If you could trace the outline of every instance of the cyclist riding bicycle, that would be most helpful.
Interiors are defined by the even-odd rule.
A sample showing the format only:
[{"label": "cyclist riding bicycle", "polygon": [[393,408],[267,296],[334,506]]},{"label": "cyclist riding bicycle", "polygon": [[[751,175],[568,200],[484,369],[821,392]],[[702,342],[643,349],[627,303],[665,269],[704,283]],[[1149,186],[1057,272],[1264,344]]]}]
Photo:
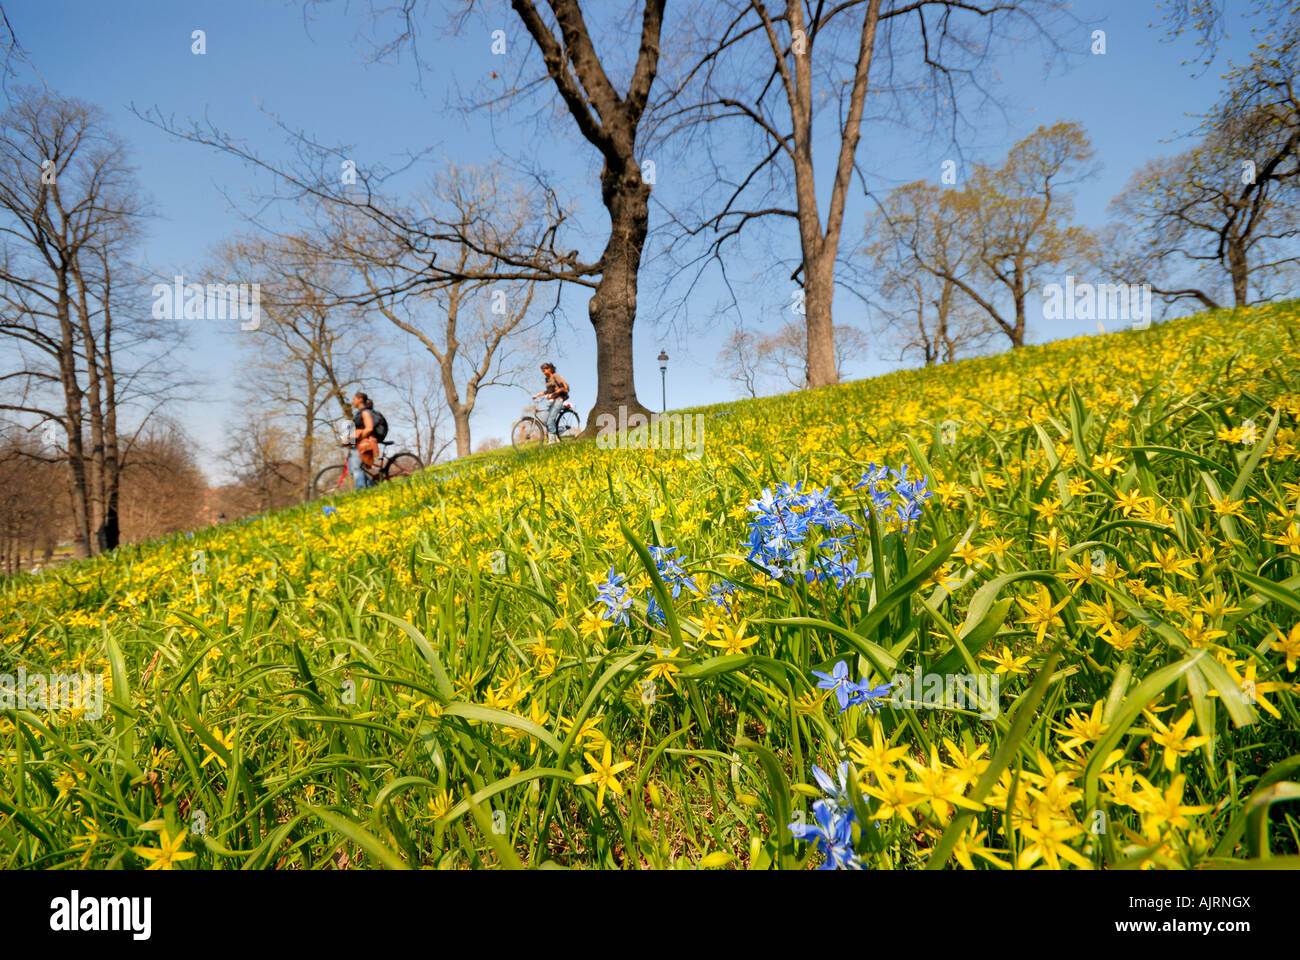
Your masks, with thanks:
[{"label": "cyclist riding bicycle", "polygon": [[375,485],[375,480],[363,467],[373,465],[381,443],[387,435],[388,426],[383,415],[373,409],[373,401],[364,393],[359,391],[354,394],[351,403],[355,413],[353,420],[353,433],[354,445],[349,455],[348,471],[352,474],[356,490]]},{"label": "cyclist riding bicycle", "polygon": [[541,371],[546,378],[546,385],[543,391],[533,395],[533,399],[544,397],[549,401],[549,406],[545,419],[548,443],[555,443],[559,441],[558,430],[558,420],[569,395],[569,384],[557,373],[554,363],[546,362],[541,365]]}]

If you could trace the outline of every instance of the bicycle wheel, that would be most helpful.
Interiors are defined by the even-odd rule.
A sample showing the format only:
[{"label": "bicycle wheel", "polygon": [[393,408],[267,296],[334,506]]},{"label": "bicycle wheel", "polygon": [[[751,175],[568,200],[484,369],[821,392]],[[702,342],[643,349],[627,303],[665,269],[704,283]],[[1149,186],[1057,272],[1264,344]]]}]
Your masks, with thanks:
[{"label": "bicycle wheel", "polygon": [[557,432],[561,440],[574,440],[580,432],[580,422],[577,412],[571,409],[564,409],[560,414],[557,421]]},{"label": "bicycle wheel", "polygon": [[512,446],[517,452],[532,446],[540,445],[544,441],[546,433],[545,427],[538,419],[531,417],[523,417],[512,426],[511,438]]},{"label": "bicycle wheel", "polygon": [[313,497],[317,498],[339,492],[343,489],[345,466],[341,465],[331,465],[319,471],[313,481],[312,489]]},{"label": "bicycle wheel", "polygon": [[381,478],[383,480],[400,480],[422,469],[422,462],[413,454],[403,451],[394,455],[387,460]]}]

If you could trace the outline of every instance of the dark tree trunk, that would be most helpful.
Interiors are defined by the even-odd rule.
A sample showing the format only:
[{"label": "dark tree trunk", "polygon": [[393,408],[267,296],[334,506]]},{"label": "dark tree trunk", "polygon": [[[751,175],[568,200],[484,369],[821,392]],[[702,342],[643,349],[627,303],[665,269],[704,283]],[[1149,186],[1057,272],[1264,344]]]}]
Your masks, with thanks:
[{"label": "dark tree trunk", "polygon": [[601,259],[601,278],[588,305],[589,314],[597,340],[597,395],[587,417],[586,435],[594,435],[597,418],[604,413],[618,417],[620,407],[625,407],[627,415],[638,413],[649,416],[650,412],[637,398],[634,377],[633,329],[636,318],[638,273],[648,228],[648,201],[650,187],[642,181],[639,169],[635,164],[617,169],[607,163],[602,174],[602,196],[610,217],[611,227],[610,237]]}]

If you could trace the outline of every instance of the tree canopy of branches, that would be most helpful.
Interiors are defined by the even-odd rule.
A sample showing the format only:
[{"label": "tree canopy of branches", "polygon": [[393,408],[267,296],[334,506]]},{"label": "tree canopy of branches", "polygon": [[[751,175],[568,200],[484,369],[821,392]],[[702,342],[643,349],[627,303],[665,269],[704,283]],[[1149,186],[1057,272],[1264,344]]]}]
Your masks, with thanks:
[{"label": "tree canopy of branches", "polygon": [[[992,2],[929,0],[851,0],[832,4],[790,0],[730,0],[716,5],[714,31],[697,30],[702,50],[692,67],[663,96],[673,104],[679,132],[692,138],[703,130],[718,175],[715,196],[702,204],[707,214],[685,227],[687,235],[711,234],[704,258],[720,258],[722,246],[751,224],[776,216],[793,220],[798,232],[800,262],[791,279],[801,282],[805,306],[807,372],[803,378],[812,387],[837,380],[832,311],[845,211],[855,172],[866,187],[857,156],[868,99],[879,95],[892,106],[885,117],[900,124],[915,115],[955,120],[962,86],[980,88],[979,72],[994,45],[1022,33],[1051,40],[1047,21],[1065,7],[1056,0],[999,0]],[[741,154],[733,174],[722,137],[734,137],[737,123],[754,136],[754,149]],[[832,112],[833,157],[814,157],[819,114]],[[815,174],[818,159],[822,168],[834,170],[827,190]]]},{"label": "tree canopy of branches", "polygon": [[1084,262],[1093,256],[1094,240],[1090,232],[1069,222],[1073,212],[1069,188],[1092,174],[1092,149],[1080,125],[1060,121],[1038,129],[1014,145],[1002,165],[976,164],[968,182],[959,189],[946,189],[921,182],[901,186],[883,200],[880,213],[869,221],[868,230],[880,236],[870,248],[876,257],[899,256],[904,268],[924,271],[940,282],[940,302],[947,310],[955,290],[975,305],[1015,348],[1025,345],[1028,298],[1044,268],[1063,263]]},{"label": "tree canopy of branches", "polygon": [[[0,120],[0,336],[14,357],[13,369],[0,378],[8,393],[0,408],[61,426],[65,442],[55,456],[67,462],[77,555],[113,548],[118,542],[119,477],[129,442],[119,435],[119,412],[124,404],[160,389],[161,378],[149,369],[169,329],[137,314],[138,302],[122,295],[134,278],[127,260],[146,212],[120,139],[106,130],[101,111],[89,104],[41,89],[23,88]],[[122,357],[133,358],[135,365],[123,368]]]},{"label": "tree canopy of branches", "polygon": [[1197,145],[1175,156],[1153,160],[1144,166],[1111,205],[1117,223],[1109,246],[1117,252],[1106,262],[1111,274],[1131,283],[1151,282],[1152,290],[1172,305],[1187,300],[1212,309],[1230,304],[1238,307],[1269,299],[1290,290],[1300,259],[1300,17],[1295,17],[1270,45],[1256,50],[1247,62],[1230,70],[1220,101],[1200,119]]}]

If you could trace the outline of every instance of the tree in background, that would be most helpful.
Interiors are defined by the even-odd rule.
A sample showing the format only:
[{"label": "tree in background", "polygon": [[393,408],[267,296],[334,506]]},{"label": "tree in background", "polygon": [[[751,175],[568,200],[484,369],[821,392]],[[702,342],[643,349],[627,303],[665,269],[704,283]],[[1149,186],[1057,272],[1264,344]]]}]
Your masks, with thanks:
[{"label": "tree in background", "polygon": [[332,246],[356,275],[362,309],[387,320],[395,330],[419,343],[433,361],[453,425],[457,457],[471,453],[470,419],[483,389],[513,383],[523,361],[514,348],[542,319],[532,310],[536,281],[508,283],[494,278],[494,255],[483,251],[518,250],[525,259],[541,256],[546,233],[535,234],[537,224],[545,224],[549,207],[546,197],[502,181],[498,168],[450,167],[434,181],[430,203],[461,241],[440,246],[431,253],[447,266],[453,278],[433,287],[408,282],[425,268],[428,251],[414,255],[408,246],[352,217],[338,228],[345,233],[353,223],[358,228]]},{"label": "tree in background", "polygon": [[256,383],[257,401],[269,418],[283,419],[290,430],[300,436],[300,452],[297,459],[306,478],[302,496],[311,497],[310,480],[336,451],[339,419],[352,419],[351,392],[372,358],[374,338],[362,310],[348,303],[336,303],[326,291],[335,286],[339,267],[315,256],[311,244],[300,233],[274,238],[238,238],[223,246],[218,257],[224,272],[260,286],[261,321],[256,330],[241,332],[251,358],[249,383]]},{"label": "tree in background", "polygon": [[137,399],[155,406],[168,387],[168,372],[154,363],[173,337],[175,329],[140,314],[137,301],[124,301],[123,291],[138,278],[129,262],[145,212],[123,142],[106,129],[101,112],[92,105],[45,90],[22,89],[0,119],[0,336],[13,363],[0,380],[7,395],[0,408],[59,426],[63,441],[57,456],[66,462],[75,550],[79,557],[116,547],[119,537],[120,478],[124,445],[119,418],[121,408]]},{"label": "tree in background", "polygon": [[[804,325],[796,321],[785,324],[775,333],[762,339],[759,345],[764,367],[768,372],[779,376],[794,389],[802,389],[813,386],[807,379],[810,366],[808,355],[809,346]],[[832,329],[835,364],[835,382],[840,382],[847,368],[868,356],[871,342],[863,330],[847,324],[835,324]]]},{"label": "tree in background", "polygon": [[741,396],[758,397],[758,384],[761,374],[762,352],[762,337],[737,325],[724,339],[718,358],[719,362],[718,373],[739,385]]},{"label": "tree in background", "polygon": [[197,527],[204,501],[207,481],[195,458],[193,441],[172,420],[156,419],[133,442],[130,457],[122,475],[121,522],[123,542],[138,542]]},{"label": "tree in background", "polygon": [[890,337],[900,347],[900,359],[917,354],[927,366],[954,361],[959,355],[984,346],[994,333],[988,316],[958,287],[958,280],[975,285],[978,266],[972,219],[963,215],[970,209],[959,191],[917,181],[897,188],[881,199],[878,210],[867,218],[866,233],[869,240],[858,255],[874,283]]},{"label": "tree in background", "polygon": [[1014,346],[1024,346],[1027,326],[1027,300],[1045,269],[1065,263],[1084,263],[1094,255],[1095,239],[1089,230],[1069,224],[1074,211],[1069,188],[1094,174],[1091,145],[1079,124],[1062,122],[1040,127],[1014,145],[1002,165],[976,164],[968,182],[959,190],[941,191],[920,183],[897,189],[884,203],[877,223],[884,231],[885,244],[899,243],[904,260],[964,294]]},{"label": "tree in background", "polygon": [[54,555],[56,545],[70,521],[67,497],[59,494],[66,489],[65,477],[66,464],[50,462],[41,457],[39,437],[11,423],[0,434],[0,571],[11,577],[25,566],[29,569],[37,564],[48,565]]},{"label": "tree in background", "polygon": [[[712,6],[712,19],[696,30],[695,56],[686,70],[670,84],[659,112],[671,116],[684,137],[719,130],[708,152],[718,173],[714,199],[703,204],[710,213],[685,231],[688,235],[713,234],[706,256],[719,257],[722,246],[750,225],[777,216],[796,222],[801,260],[792,278],[801,281],[808,369],[799,379],[814,387],[837,382],[840,367],[835,358],[833,301],[846,205],[854,175],[863,180],[857,153],[869,96],[890,104],[889,119],[902,124],[911,116],[956,120],[963,86],[979,90],[978,74],[990,51],[1013,31],[1050,40],[1046,21],[1067,7],[1057,0],[1000,0],[993,2],[930,0],[851,0],[830,4],[811,4],[801,0],[732,0]],[[754,149],[741,154],[742,169],[732,174],[725,159],[736,154],[721,138],[734,136],[736,122],[754,135]],[[833,170],[828,190],[817,183],[814,144],[831,143],[833,156],[822,158],[821,168]],[[833,112],[834,120],[817,121],[822,111]],[[834,137],[816,135],[824,126]]]},{"label": "tree in background", "polygon": [[1129,283],[1151,283],[1153,292],[1172,305],[1186,300],[1211,309],[1229,305],[1240,307],[1292,292],[1300,263],[1300,17],[1293,17],[1265,48],[1257,49],[1246,64],[1234,67],[1226,76],[1225,89],[1217,104],[1200,119],[1195,147],[1174,156],[1149,161],[1112,203],[1113,219],[1104,267],[1112,276]]},{"label": "tree in background", "polygon": [[[742,394],[758,397],[760,382],[768,377],[798,390],[810,386],[805,379],[808,367],[805,328],[798,322],[789,322],[772,334],[763,335],[737,327],[724,340],[718,357],[720,373],[740,386]],[[854,326],[837,324],[833,330],[837,362],[836,379],[842,378],[847,367],[869,356],[871,341],[865,332]]]}]

